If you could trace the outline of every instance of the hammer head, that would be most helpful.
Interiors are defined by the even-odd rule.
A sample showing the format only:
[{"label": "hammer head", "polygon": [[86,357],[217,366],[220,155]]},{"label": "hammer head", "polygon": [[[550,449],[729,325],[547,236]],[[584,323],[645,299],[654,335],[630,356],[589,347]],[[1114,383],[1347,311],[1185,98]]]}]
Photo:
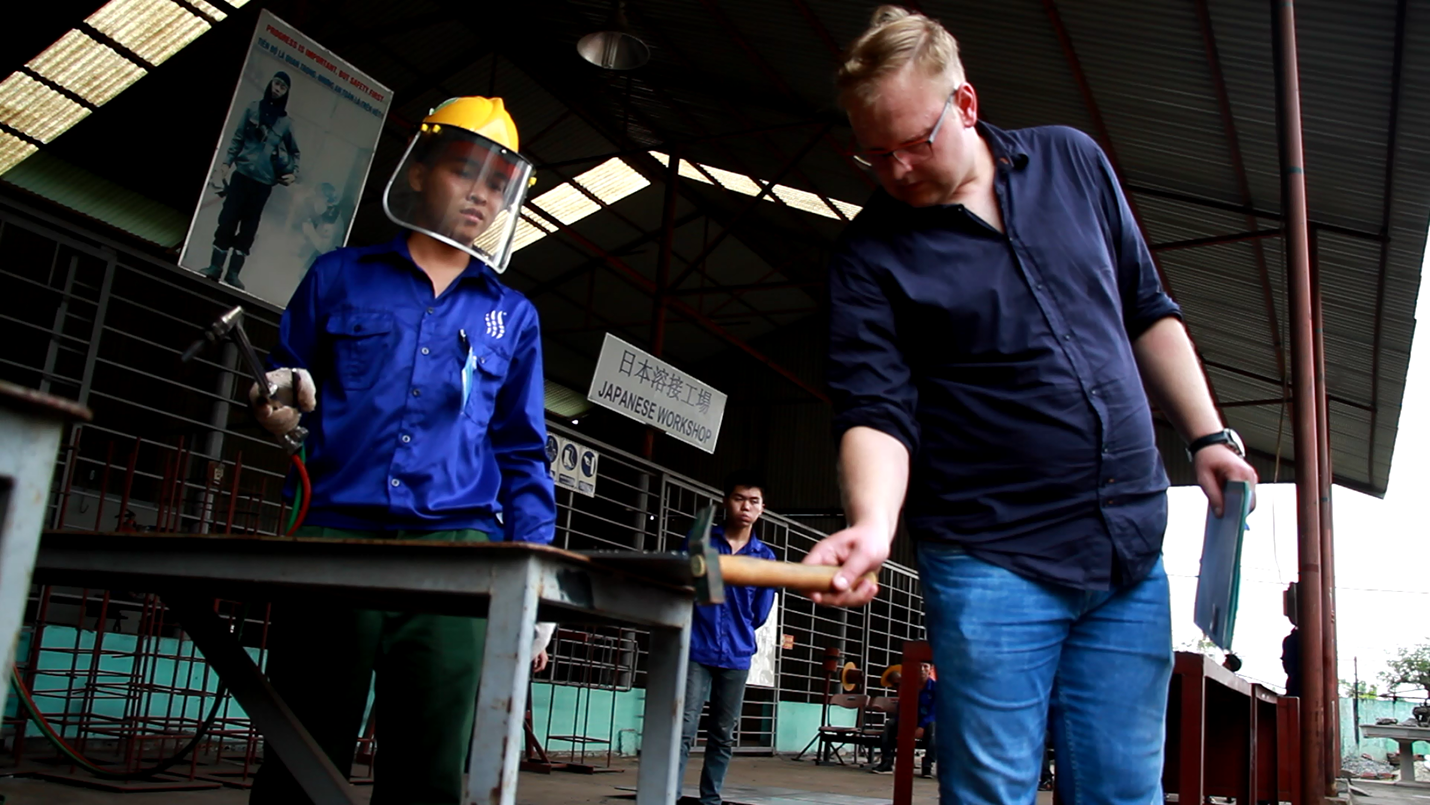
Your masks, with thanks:
[{"label": "hammer head", "polygon": [[702,605],[723,603],[725,599],[724,588],[718,551],[710,542],[710,532],[715,512],[714,507],[706,507],[698,512],[687,538],[689,558],[697,605]]}]

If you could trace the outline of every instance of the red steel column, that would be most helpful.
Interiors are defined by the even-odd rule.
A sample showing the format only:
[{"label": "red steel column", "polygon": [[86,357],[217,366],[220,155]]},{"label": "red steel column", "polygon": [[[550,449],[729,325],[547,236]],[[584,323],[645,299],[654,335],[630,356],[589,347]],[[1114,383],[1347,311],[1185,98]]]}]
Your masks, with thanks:
[{"label": "red steel column", "polygon": [[1313,316],[1310,282],[1310,259],[1307,200],[1304,167],[1294,7],[1293,0],[1271,0],[1276,72],[1277,106],[1283,202],[1283,222],[1289,292],[1293,382],[1294,440],[1297,495],[1300,594],[1298,603],[1303,683],[1301,706],[1302,754],[1302,789],[1308,801],[1315,801],[1325,788],[1325,745],[1326,723],[1323,642],[1320,507]]},{"label": "red steel column", "polygon": [[1335,573],[1332,506],[1332,488],[1333,476],[1328,417],[1328,398],[1324,350],[1324,322],[1319,269],[1317,233],[1312,229],[1309,236],[1316,381],[1316,410],[1317,414],[1320,546],[1322,563],[1323,671],[1326,692],[1325,767],[1328,794],[1334,795],[1341,764],[1341,756],[1337,630],[1335,599]]}]

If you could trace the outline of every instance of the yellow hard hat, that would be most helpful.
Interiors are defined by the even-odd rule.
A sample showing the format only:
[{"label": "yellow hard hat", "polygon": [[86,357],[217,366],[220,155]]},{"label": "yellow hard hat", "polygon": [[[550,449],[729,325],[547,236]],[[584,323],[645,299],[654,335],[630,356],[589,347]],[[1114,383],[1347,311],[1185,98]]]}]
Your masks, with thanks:
[{"label": "yellow hard hat", "polygon": [[489,98],[478,96],[451,98],[432,110],[422,121],[422,130],[436,132],[443,126],[453,126],[484,137],[512,151],[519,151],[519,135],[514,121],[505,108],[501,98]]}]

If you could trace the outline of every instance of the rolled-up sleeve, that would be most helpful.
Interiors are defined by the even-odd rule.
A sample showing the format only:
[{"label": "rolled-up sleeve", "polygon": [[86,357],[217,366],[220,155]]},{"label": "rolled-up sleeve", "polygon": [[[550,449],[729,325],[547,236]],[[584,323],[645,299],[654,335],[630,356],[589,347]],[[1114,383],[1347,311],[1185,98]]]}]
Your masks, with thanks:
[{"label": "rolled-up sleeve", "polygon": [[898,344],[895,314],[887,294],[866,262],[856,252],[858,247],[845,240],[832,261],[829,278],[829,341],[826,374],[834,408],[833,435],[837,442],[847,430],[860,426],[870,427],[897,439],[914,455],[919,441],[919,429],[915,416],[917,394],[907,361]]},{"label": "rolled-up sleeve", "polygon": [[1116,174],[1102,149],[1090,138],[1086,138],[1086,147],[1093,151],[1100,168],[1102,200],[1117,257],[1118,286],[1122,304],[1124,327],[1130,339],[1134,341],[1155,323],[1168,316],[1181,316],[1180,308],[1164,291],[1153,257],[1143,237],[1137,221],[1122,191]]}]

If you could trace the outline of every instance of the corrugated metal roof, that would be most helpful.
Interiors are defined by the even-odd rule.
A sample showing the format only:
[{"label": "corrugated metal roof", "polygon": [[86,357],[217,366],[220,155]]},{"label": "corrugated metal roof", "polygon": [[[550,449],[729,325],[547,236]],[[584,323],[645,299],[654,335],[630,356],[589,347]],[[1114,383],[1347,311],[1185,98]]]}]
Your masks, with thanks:
[{"label": "corrugated metal roof", "polygon": [[91,218],[101,221],[149,242],[165,247],[173,247],[182,243],[188,228],[188,218],[174,210],[137,193],[56,158],[43,150],[37,152],[5,174],[0,180],[33,193]]},{"label": "corrugated metal roof", "polygon": [[[571,226],[574,231],[648,282],[656,276],[663,169],[642,151],[680,148],[683,158],[754,179],[772,180],[827,120],[839,121],[832,88],[835,53],[864,28],[874,4],[713,0],[629,0],[631,25],[653,48],[650,65],[627,73],[603,72],[576,57],[574,41],[603,25],[610,0],[540,0],[471,10],[429,0],[399,4],[360,0],[350,9],[362,30],[333,25],[320,39],[397,91],[392,124],[380,143],[358,226],[378,233],[387,223],[372,200],[397,161],[409,124],[449,95],[494,92],[505,97],[538,164],[593,160],[539,171],[538,195],[621,150],[652,185]],[[1223,119],[1196,1],[1112,0],[1094,4],[1037,0],[928,0],[920,5],[956,35],[985,119],[1008,128],[1062,123],[1108,138],[1151,244],[1279,227],[1280,187],[1269,7],[1262,4],[1205,0],[1232,119]],[[1414,90],[1430,71],[1430,9],[1412,5],[1403,35],[1404,67],[1390,151],[1397,0],[1302,0],[1296,3],[1311,219],[1360,234],[1318,233],[1335,464],[1339,481],[1378,494],[1386,482],[1403,390],[1430,205],[1430,99]],[[1168,283],[1182,307],[1227,415],[1261,456],[1292,454],[1281,398],[1289,330],[1283,250],[1278,238],[1158,252]],[[681,184],[672,273],[677,276],[737,214],[742,226],[705,259],[680,291],[774,281],[781,289],[684,295],[694,309],[747,340],[786,328],[816,304],[823,260],[842,224],[775,203],[748,205],[748,197],[687,180]],[[524,248],[507,279],[532,295],[552,332],[550,369],[570,376],[588,372],[599,328],[644,340],[652,304],[640,280],[601,266],[591,247],[550,235]],[[853,206],[865,203],[872,184],[842,153],[850,132],[840,124],[779,182]],[[696,362],[730,347],[719,335],[675,316],[667,332],[667,355]],[[1226,128],[1236,128],[1249,198],[1243,199]],[[1082,73],[1102,125],[1074,77]],[[1056,30],[1050,4],[1064,27],[1070,53]],[[1395,187],[1385,205],[1388,160]],[[717,134],[783,127],[712,140]],[[769,374],[770,391],[790,387]],[[781,358],[803,367],[804,353]]]}]

